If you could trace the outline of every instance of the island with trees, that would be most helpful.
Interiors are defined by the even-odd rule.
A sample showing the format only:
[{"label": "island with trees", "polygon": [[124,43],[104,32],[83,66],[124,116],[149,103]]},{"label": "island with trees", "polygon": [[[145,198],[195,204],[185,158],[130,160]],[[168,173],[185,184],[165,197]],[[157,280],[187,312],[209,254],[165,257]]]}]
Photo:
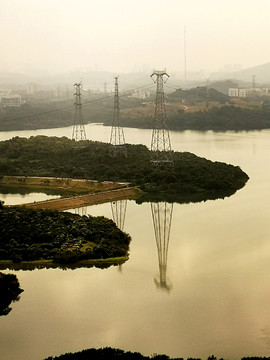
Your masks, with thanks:
[{"label": "island with trees", "polygon": [[[50,267],[62,265],[65,267],[76,263],[76,267],[85,266],[96,266],[105,267],[114,264],[120,264],[127,260],[130,241],[130,236],[119,229],[113,221],[104,217],[81,216],[77,214],[48,210],[41,210],[27,209],[23,207],[4,207],[0,211],[0,268],[6,268],[7,267],[16,269],[16,265],[11,263],[31,262],[34,267]],[[22,264],[18,267],[21,268]]]},{"label": "island with trees", "polygon": [[65,137],[59,138],[55,137],[37,136],[28,139],[16,137],[5,141],[0,142],[0,176],[27,176],[89,179],[99,181],[127,182],[131,185],[139,187],[141,194],[137,200],[138,202],[147,201],[157,201],[190,202],[221,198],[231,195],[244,186],[249,176],[238,167],[220,162],[214,162],[187,152],[172,152],[174,166],[150,164],[150,152],[145,145],[132,145],[126,144],[128,156],[109,157],[109,144],[100,142],[86,141],[75,142]]}]

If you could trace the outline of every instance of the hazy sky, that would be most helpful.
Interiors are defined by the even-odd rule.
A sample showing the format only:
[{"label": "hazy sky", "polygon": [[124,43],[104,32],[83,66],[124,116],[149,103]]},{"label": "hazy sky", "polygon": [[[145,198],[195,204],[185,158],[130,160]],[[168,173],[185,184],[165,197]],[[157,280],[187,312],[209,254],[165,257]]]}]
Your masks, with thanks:
[{"label": "hazy sky", "polygon": [[186,47],[187,71],[202,70],[222,70],[226,64],[241,64],[243,68],[270,62],[270,0],[101,0],[0,0],[0,39],[1,43],[0,70],[7,69],[11,72],[16,71],[23,72],[28,69],[41,69],[51,72],[67,71],[77,69],[97,69],[118,72],[125,72],[142,69],[144,65],[159,69],[167,68],[168,72],[177,71],[184,72],[184,27],[186,27]]}]

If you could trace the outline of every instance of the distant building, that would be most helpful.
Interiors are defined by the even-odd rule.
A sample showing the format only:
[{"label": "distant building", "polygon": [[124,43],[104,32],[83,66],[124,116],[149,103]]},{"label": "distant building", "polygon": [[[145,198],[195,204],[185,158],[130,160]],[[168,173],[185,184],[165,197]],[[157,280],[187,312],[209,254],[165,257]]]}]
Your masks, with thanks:
[{"label": "distant building", "polygon": [[141,90],[142,89],[135,89],[137,90],[133,90],[131,93],[131,97],[137,98],[140,99],[147,99],[145,98],[150,97],[150,92],[146,92]]},{"label": "distant building", "polygon": [[0,94],[0,103],[1,107],[19,106],[23,103],[22,102],[21,95],[15,94]]},{"label": "distant building", "polygon": [[228,91],[228,96],[231,97],[239,97],[239,89],[237,88],[229,88]]},{"label": "distant building", "polygon": [[37,86],[38,88],[37,84],[33,83],[31,83],[27,85],[27,94],[32,95],[36,93],[37,91]]},{"label": "distant building", "polygon": [[230,88],[229,87],[228,92],[229,97],[237,97],[244,98],[251,97],[255,97],[270,96],[270,89],[266,88],[251,88],[247,89],[235,88]]}]

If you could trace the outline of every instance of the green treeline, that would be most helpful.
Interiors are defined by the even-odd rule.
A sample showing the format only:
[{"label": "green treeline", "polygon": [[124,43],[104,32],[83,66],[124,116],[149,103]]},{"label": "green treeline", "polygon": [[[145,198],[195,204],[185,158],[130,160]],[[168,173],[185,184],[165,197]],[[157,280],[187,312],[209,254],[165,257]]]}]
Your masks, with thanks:
[{"label": "green treeline", "polygon": [[10,304],[14,301],[18,301],[20,297],[19,296],[23,291],[24,290],[20,289],[20,285],[16,275],[12,274],[5,274],[0,272],[0,316],[4,316],[8,314],[12,309],[10,308]]},{"label": "green treeline", "polygon": [[73,125],[74,119],[74,110],[71,101],[61,101],[57,102],[49,102],[33,104],[25,104],[19,107],[9,107],[1,109],[0,114],[0,131],[27,130],[33,130],[37,129],[46,128],[63,127]]},{"label": "green treeline", "polygon": [[[243,109],[229,104],[227,96],[212,89],[209,90],[209,94],[207,96],[205,87],[200,87],[186,91],[180,89],[168,95],[167,103],[181,103],[182,99],[187,99],[187,106],[196,102],[203,103],[214,100],[220,103],[222,107],[209,109],[207,111],[185,112],[181,109],[172,113],[168,111],[167,116],[167,123],[168,129],[177,131],[190,130],[207,131],[205,130],[222,131],[258,130],[270,128],[270,111],[268,99],[263,99],[260,109]],[[10,107],[1,109],[0,114],[0,131],[25,130],[32,130],[44,128],[56,128],[74,125],[74,111],[73,100],[54,101],[43,103],[29,103],[25,104],[20,107]],[[109,126],[112,124],[113,112],[113,96],[104,97],[104,94],[84,98],[83,109],[83,119],[85,124],[90,123],[102,123]],[[123,110],[121,118],[121,123],[123,127],[146,128],[152,128],[154,114],[146,112],[146,116],[137,116],[136,113],[129,112],[127,116]],[[144,108],[145,104],[142,100],[123,96],[121,99],[121,110],[129,109]],[[154,102],[152,98],[149,102]]]},{"label": "green treeline", "polygon": [[[43,360],[90,360],[88,359],[95,360],[150,360],[149,356],[144,356],[138,352],[126,352],[120,349],[112,348],[108,347],[97,349],[93,348],[74,353],[68,353],[55,357],[49,357]],[[156,355],[150,359],[161,360],[174,360],[165,355]],[[176,360],[179,358],[175,359]]]},{"label": "green treeline", "polygon": [[[207,111],[200,111],[192,113],[187,113],[180,109],[179,108],[178,113],[171,116],[167,116],[167,126],[169,130],[180,131],[188,130],[205,131],[211,130],[216,131],[228,131],[261,130],[270,128],[270,111],[268,108],[260,110],[255,110],[243,109],[233,106],[224,106],[220,108],[214,108]],[[152,129],[153,118],[149,116],[150,117],[132,118],[128,118],[124,119],[124,126],[129,127]]]},{"label": "green treeline", "polygon": [[29,176],[81,178],[102,181],[128,182],[141,188],[145,192],[141,200],[165,200],[179,202],[199,201],[211,198],[217,198],[231,195],[237,190],[243,187],[248,179],[247,175],[238,167],[219,162],[214,162],[187,152],[182,153],[178,152],[173,153],[174,167],[150,165],[150,151],[144,145],[127,145],[128,158],[119,156],[114,158],[109,156],[109,144],[90,141],[76,142],[64,137],[60,138],[54,137],[37,136],[27,139],[18,137],[5,141],[0,142],[0,175]]},{"label": "green treeline", "polygon": [[73,263],[80,260],[113,258],[127,256],[130,240],[130,236],[120,230],[113,221],[104,217],[80,216],[76,214],[47,210],[38,210],[28,209],[21,207],[4,207],[0,212],[0,260],[13,260],[14,262],[31,261],[42,259],[47,260],[51,260],[56,263]]},{"label": "green treeline", "polygon": [[[74,353],[68,353],[55,357],[51,356],[43,360],[90,360],[88,359],[95,360],[151,360],[149,359],[156,360],[183,360],[183,358],[171,358],[164,354],[155,354],[150,357],[148,356],[144,356],[138,352],[126,352],[120,349],[112,348],[108,347],[97,349],[93,348]],[[270,360],[270,357],[245,357],[240,360]],[[207,360],[218,360],[214,355],[210,355]],[[197,358],[189,358],[186,360],[202,360]]]},{"label": "green treeline", "polygon": [[242,109],[234,106],[225,106],[220,108],[216,108],[203,112],[189,113],[179,112],[177,116],[168,119],[168,127],[173,130],[188,130],[186,129],[204,131],[208,130],[219,131],[223,131],[232,130],[236,131],[247,130],[258,130],[270,128],[270,113],[269,109],[255,110]]},{"label": "green treeline", "polygon": [[[67,100],[49,101],[47,102],[27,103],[19,107],[10,107],[2,108],[0,112],[0,131],[29,130],[56,128],[70,126],[74,125],[74,99]],[[85,124],[90,123],[106,123],[107,125],[112,123],[113,115],[113,96],[93,94],[90,96],[83,96],[83,120]],[[141,100],[127,97],[123,97],[121,100],[121,108],[123,109],[131,107],[141,107]]]},{"label": "green treeline", "polygon": [[[270,115],[269,100],[264,100],[260,109],[244,109],[228,104],[224,105],[228,97],[210,88],[210,98],[205,95],[205,87],[184,91],[180,89],[169,95],[167,99],[168,103],[180,103],[182,98],[188,99],[192,105],[193,101],[206,102],[216,99],[222,106],[218,108],[213,108],[206,111],[200,111],[189,113],[180,109],[176,112],[171,113],[167,112],[167,123],[168,129],[177,131],[190,130],[207,131],[205,130],[222,131],[258,130],[270,128]],[[43,103],[33,103],[25,104],[20,107],[10,107],[2,109],[0,113],[0,131],[25,130],[32,130],[44,128],[56,128],[74,125],[74,111],[73,100],[58,101]],[[101,123],[111,126],[113,115],[113,96],[104,97],[97,95],[85,99],[83,106],[83,119],[85,124],[90,123]],[[124,110],[121,117],[121,123],[123,127],[146,128],[152,128],[153,120],[153,113],[141,116],[132,115],[132,112],[125,116]],[[125,96],[121,98],[121,109],[130,109],[143,108],[145,105],[142,100],[131,98]]]}]

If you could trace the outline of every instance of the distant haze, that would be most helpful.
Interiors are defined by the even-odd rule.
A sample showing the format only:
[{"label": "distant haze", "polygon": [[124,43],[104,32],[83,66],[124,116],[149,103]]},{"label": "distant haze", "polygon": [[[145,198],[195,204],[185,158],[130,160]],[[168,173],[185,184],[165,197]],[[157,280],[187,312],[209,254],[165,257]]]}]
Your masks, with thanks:
[{"label": "distant haze", "polygon": [[1,46],[0,71],[27,73],[53,73],[77,70],[99,70],[116,72],[149,71],[154,68],[162,69],[166,68],[171,72],[184,73],[184,27],[186,27],[186,56],[187,72],[196,71],[234,71],[270,62],[270,0],[264,0],[110,0],[0,0],[0,39]]}]

